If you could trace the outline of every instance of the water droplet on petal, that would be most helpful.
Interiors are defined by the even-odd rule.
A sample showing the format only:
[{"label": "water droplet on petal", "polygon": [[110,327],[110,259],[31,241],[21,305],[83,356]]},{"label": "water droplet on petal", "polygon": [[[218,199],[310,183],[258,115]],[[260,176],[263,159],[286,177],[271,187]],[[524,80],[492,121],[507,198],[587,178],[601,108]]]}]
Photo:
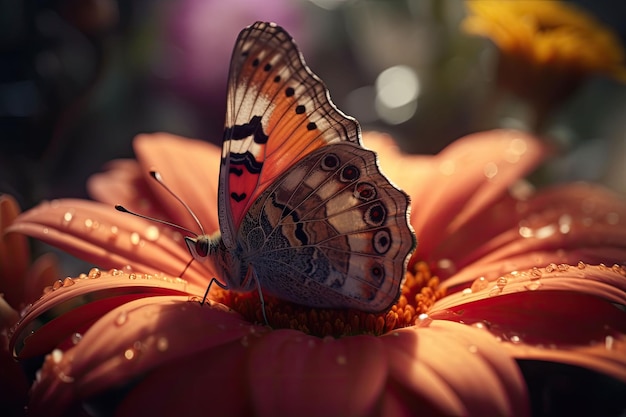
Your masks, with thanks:
[{"label": "water droplet on petal", "polygon": [[536,280],[542,277],[542,273],[540,269],[536,267],[533,267],[531,270],[530,275],[530,279],[532,280]]},{"label": "water droplet on petal", "polygon": [[169,342],[167,338],[165,337],[160,337],[157,339],[156,346],[157,350],[161,352],[164,352],[168,350],[169,346]]},{"label": "water droplet on petal", "polygon": [[132,360],[136,358],[138,352],[133,348],[129,348],[124,351],[124,358],[128,360]]},{"label": "water droplet on petal", "polygon": [[610,335],[607,335],[605,338],[605,346],[606,350],[612,350],[614,345],[614,337]]},{"label": "water droplet on petal", "polygon": [[562,214],[564,215],[561,215],[558,221],[559,225],[559,230],[562,234],[566,234],[570,232],[571,230],[572,218],[571,216],[567,214]]},{"label": "water droplet on petal", "polygon": [[483,321],[479,321],[479,322],[472,323],[471,326],[472,327],[479,329],[488,329],[490,326],[488,322]]},{"label": "water droplet on petal", "polygon": [[502,292],[502,288],[496,285],[494,287],[489,290],[488,295],[491,296],[497,296],[501,294]]},{"label": "water droplet on petal", "polygon": [[56,290],[63,287],[63,281],[61,280],[56,280],[53,284],[52,286],[52,290]]},{"label": "water droplet on petal", "polygon": [[447,258],[444,258],[437,261],[437,267],[441,270],[445,271],[449,273],[453,273],[456,272],[456,267],[453,261]]},{"label": "water droplet on petal", "polygon": [[492,179],[497,175],[498,171],[498,166],[493,162],[488,162],[483,168],[483,172],[485,176],[486,177],[491,180]]},{"label": "water droplet on petal", "polygon": [[472,288],[466,288],[464,289],[463,289],[461,293],[462,293],[463,296],[469,295],[473,293],[473,292]]},{"label": "water droplet on petal", "polygon": [[69,225],[72,220],[74,216],[74,215],[73,211],[68,211],[64,213],[63,218],[63,225],[65,226]]},{"label": "water droplet on petal", "polygon": [[504,157],[507,162],[511,163],[515,163],[519,161],[522,155],[526,152],[527,148],[526,142],[520,139],[513,139],[510,143],[508,148],[505,151]]},{"label": "water droplet on petal", "polygon": [[149,241],[153,242],[157,240],[159,238],[160,234],[158,227],[152,225],[148,227],[144,233],[144,237]]},{"label": "water droplet on petal", "polygon": [[63,357],[63,351],[59,349],[53,349],[50,355],[51,360],[56,364],[60,363]]},{"label": "water droplet on petal", "polygon": [[518,230],[519,235],[524,238],[529,238],[533,237],[533,233],[531,228],[527,227],[520,227]]},{"label": "water droplet on petal", "polygon": [[505,277],[500,277],[496,282],[496,286],[502,289],[507,285],[508,281],[509,280]]},{"label": "water droplet on petal", "polygon": [[59,370],[57,374],[58,379],[62,382],[66,383],[70,383],[74,382],[74,378],[70,376]]},{"label": "water droplet on petal", "polygon": [[533,231],[534,236],[538,239],[544,239],[553,236],[556,232],[557,228],[554,224],[550,224],[545,226],[544,226],[537,229]]},{"label": "water droplet on petal", "polygon": [[560,272],[565,272],[569,269],[569,265],[567,264],[562,263],[557,266],[557,270]]},{"label": "water droplet on petal", "polygon": [[42,230],[43,234],[47,234],[49,233],[49,229],[46,227],[45,226]]},{"label": "water droplet on petal", "polygon": [[523,155],[527,150],[528,149],[526,141],[522,139],[518,138],[513,138],[510,143],[508,150],[518,155]]},{"label": "water droplet on petal", "polygon": [[83,337],[81,333],[75,332],[77,333],[73,333],[71,337],[71,342],[75,345],[79,343],[82,339],[82,337]]},{"label": "water droplet on petal", "polygon": [[93,268],[89,270],[88,277],[91,279],[96,279],[100,277],[101,275],[101,271],[97,268]]},{"label": "water droplet on petal", "polygon": [[509,341],[516,344],[521,343],[521,338],[517,335],[513,335],[509,337]]},{"label": "water droplet on petal", "polygon": [[130,235],[130,240],[131,244],[136,246],[139,245],[139,244],[141,240],[140,235],[136,232],[132,232]]},{"label": "water droplet on petal", "polygon": [[471,291],[475,293],[476,292],[480,291],[488,287],[489,283],[489,281],[483,276],[474,280],[474,281],[471,286]]},{"label": "water droplet on petal", "polygon": [[63,287],[69,287],[75,284],[74,280],[70,277],[66,277],[63,281]]},{"label": "water droplet on petal", "polygon": [[542,286],[542,284],[539,279],[534,280],[524,285],[525,288],[530,291],[534,291],[538,289]]},{"label": "water droplet on petal", "polygon": [[545,268],[546,272],[550,273],[554,272],[557,268],[557,265],[555,263],[551,263]]},{"label": "water droplet on petal", "polygon": [[431,324],[433,320],[428,314],[424,313],[422,313],[417,317],[415,321],[415,325],[418,327],[427,327]]},{"label": "water droplet on petal", "polygon": [[576,268],[581,269],[581,270],[586,268],[586,264],[582,261],[579,261]]},{"label": "water droplet on petal", "polygon": [[619,274],[624,275],[626,274],[626,270],[623,266],[616,264],[614,264],[611,268],[613,271]]},{"label": "water droplet on petal", "polygon": [[521,214],[527,211],[528,205],[526,201],[534,194],[535,190],[534,186],[529,182],[525,180],[519,180],[513,184],[509,188],[509,193],[514,199],[519,200],[516,206],[516,211]]},{"label": "water droplet on petal", "polygon": [[125,324],[128,320],[128,316],[127,312],[123,311],[118,314],[118,315],[115,319],[114,323],[118,326],[121,326]]},{"label": "water droplet on petal", "polygon": [[89,218],[88,218],[84,220],[84,226],[87,228],[92,228],[93,224],[93,220]]}]

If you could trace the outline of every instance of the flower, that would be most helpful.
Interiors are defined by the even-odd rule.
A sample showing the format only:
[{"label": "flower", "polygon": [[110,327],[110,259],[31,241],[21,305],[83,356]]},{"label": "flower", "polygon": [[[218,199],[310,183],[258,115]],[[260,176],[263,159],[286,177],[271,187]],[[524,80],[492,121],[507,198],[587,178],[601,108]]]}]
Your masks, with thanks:
[{"label": "flower", "polygon": [[467,1],[466,5],[469,13],[461,25],[466,33],[488,38],[495,43],[500,53],[497,74],[498,85],[531,103],[535,108],[536,117],[541,117],[569,96],[589,75],[602,74],[626,83],[626,56],[618,38],[612,30],[582,10],[571,4],[559,1]]},{"label": "flower", "polygon": [[[289,322],[289,328],[267,328],[215,301],[203,306],[198,303],[213,273],[210,266],[193,262],[179,279],[190,257],[179,233],[134,216],[119,214],[111,206],[117,204],[194,229],[196,225],[179,203],[146,175],[150,169],[158,169],[167,185],[196,212],[207,232],[217,229],[217,184],[220,149],[210,144],[164,134],[140,135],[134,143],[138,161],[114,161],[107,172],[92,178],[88,187],[99,202],[62,199],[43,204],[19,216],[9,230],[40,238],[111,270],[94,269],[83,276],[60,281],[27,311],[12,333],[11,346],[19,359],[48,353],[31,393],[29,408],[33,414],[58,415],[113,406],[117,416],[139,413],[201,415],[404,415],[530,415],[528,387],[516,360],[531,359],[582,366],[626,383],[626,328],[623,310],[615,307],[626,303],[626,202],[601,187],[581,184],[564,185],[536,193],[520,179],[550,153],[531,135],[513,131],[496,130],[463,137],[435,156],[407,156],[397,150],[388,136],[366,133],[365,144],[378,152],[380,168],[412,197],[411,222],[420,241],[408,274],[427,287],[439,278],[442,284],[408,297],[406,291],[389,314],[399,316],[393,327],[376,336],[367,321],[381,319],[372,315],[350,322],[352,335],[337,338],[315,336]],[[313,323],[312,315],[334,327],[333,316],[310,313],[308,317],[293,315],[293,320]]]},{"label": "flower", "polygon": [[45,254],[30,264],[30,256],[26,236],[19,234],[8,234],[4,233],[11,225],[20,212],[17,202],[11,197],[7,195],[0,195],[0,345],[0,410],[2,415],[12,415],[21,411],[27,396],[28,383],[25,376],[8,351],[8,335],[6,330],[17,323],[19,316],[18,309],[23,309],[26,305],[26,300],[31,300],[37,298],[48,281],[52,282],[58,275],[58,270],[56,258],[50,254]]}]

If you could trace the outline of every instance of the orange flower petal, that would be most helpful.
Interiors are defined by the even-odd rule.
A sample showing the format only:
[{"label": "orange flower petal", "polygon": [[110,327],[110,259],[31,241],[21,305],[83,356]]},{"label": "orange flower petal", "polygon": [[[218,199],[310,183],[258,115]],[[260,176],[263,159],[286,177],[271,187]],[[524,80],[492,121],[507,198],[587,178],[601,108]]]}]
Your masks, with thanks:
[{"label": "orange flower petal", "polygon": [[[180,235],[170,229],[130,215],[118,212],[112,207],[99,203],[83,200],[66,199],[43,203],[19,216],[8,231],[26,234],[56,246],[82,259],[90,261],[104,269],[121,268],[131,264],[134,272],[163,273],[170,276],[177,276],[182,273],[191,257]],[[195,285],[206,286],[213,275],[210,264],[193,262],[184,275],[184,279]]]},{"label": "orange flower petal", "polygon": [[441,311],[463,309],[465,305],[478,301],[485,300],[489,301],[499,297],[505,297],[522,292],[528,292],[530,297],[544,291],[554,292],[555,304],[561,295],[557,292],[568,293],[576,293],[593,296],[606,302],[626,305],[626,282],[624,269],[620,267],[593,266],[581,263],[576,266],[570,266],[566,264],[552,264],[542,268],[534,268],[530,270],[513,272],[494,280],[488,280],[480,277],[465,290],[448,295],[436,303],[430,311],[431,315]]},{"label": "orange flower petal", "polygon": [[406,328],[381,337],[387,352],[387,359],[390,364],[390,378],[396,382],[400,390],[404,391],[403,401],[409,415],[424,413],[430,415],[475,415],[479,416],[498,415],[521,416],[529,415],[527,393],[523,378],[514,360],[501,348],[501,344],[492,336],[486,332],[453,322],[433,321],[420,327]]},{"label": "orange flower petal", "polygon": [[551,263],[577,264],[579,260],[589,263],[621,263],[626,257],[626,227],[619,227],[626,222],[626,202],[604,188],[587,184],[573,184],[545,190],[524,202],[508,198],[493,206],[447,240],[445,246],[440,247],[435,253],[435,259],[453,259],[454,269],[443,271],[442,276],[456,272],[455,276],[444,284],[448,287],[456,287],[481,276],[491,279],[512,270],[522,270]]},{"label": "orange flower petal", "polygon": [[553,346],[530,345],[525,343],[504,343],[503,345],[510,353],[514,357],[518,359],[528,359],[567,364],[587,368],[615,378],[626,383],[626,335],[613,333],[605,336],[603,340],[594,341],[590,344],[563,347]]},{"label": "orange flower petal", "polygon": [[[435,248],[463,225],[502,197],[508,188],[532,169],[546,156],[547,150],[541,143],[528,134],[516,131],[496,130],[469,135],[460,139],[449,146],[436,156],[436,170],[431,171],[431,177],[422,183],[421,190],[412,195],[411,222],[416,232],[419,242],[415,258],[420,259],[431,259],[431,254]],[[403,161],[400,165],[407,167]]]},{"label": "orange flower petal", "polygon": [[16,234],[5,234],[7,230],[11,225],[20,212],[19,206],[13,197],[6,195],[0,195],[0,289],[4,294],[8,302],[12,305],[16,307],[24,300],[24,293],[25,285],[21,282],[28,268],[29,256],[28,244],[24,236]]},{"label": "orange flower petal", "polygon": [[[571,292],[538,291],[533,293],[526,292],[514,293],[463,304],[457,308],[431,313],[430,318],[456,321],[486,329],[504,340],[535,345],[586,345],[600,341],[604,342],[606,335],[616,331],[626,333],[625,314],[613,305],[590,295]],[[572,306],[585,305],[584,309],[576,309]]]},{"label": "orange flower petal", "polygon": [[106,171],[92,175],[87,181],[87,188],[91,197],[112,207],[118,204],[143,215],[167,220],[165,213],[146,182],[146,173],[136,160],[120,159],[109,162],[106,166]]},{"label": "orange flower petal", "polygon": [[373,411],[383,388],[387,374],[387,364],[385,360],[381,340],[372,336],[357,336],[338,339],[328,338],[321,339],[290,330],[279,330],[273,332],[253,347],[249,360],[250,365],[248,377],[250,382],[252,400],[258,415],[265,416],[288,415],[312,416],[353,415],[366,415]]},{"label": "orange flower petal", "polygon": [[184,226],[199,233],[198,227],[179,202],[175,199],[153,180],[147,176],[150,170],[158,171],[167,185],[180,199],[188,204],[198,217],[206,233],[210,234],[219,229],[217,210],[217,203],[219,170],[221,158],[221,148],[207,142],[182,138],[177,136],[164,133],[143,134],[136,137],[133,143],[140,164],[144,171],[147,183],[161,206],[168,214],[168,220]]},{"label": "orange flower petal", "polygon": [[197,294],[202,294],[202,288],[189,286],[185,281],[178,279],[169,279],[163,276],[130,274],[117,270],[102,272],[94,268],[88,275],[75,279],[67,278],[63,281],[59,281],[35,303],[24,312],[20,321],[13,330],[11,340],[11,348],[16,357],[25,358],[45,354],[78,333],[85,331],[92,323],[111,310],[134,299],[166,295],[190,296],[195,289]]},{"label": "orange flower petal", "polygon": [[[188,297],[153,297],[132,301],[109,312],[88,329],[76,346],[62,354],[58,350],[48,357],[43,367],[39,381],[33,387],[30,411],[35,414],[45,410],[47,415],[62,415],[71,404],[85,400],[106,390],[122,386],[162,365],[203,353],[210,357],[212,348],[238,343],[250,333],[250,326],[244,326],[245,322],[236,314],[207,306],[201,307],[197,302],[188,302]],[[188,374],[170,382],[170,384],[181,384]],[[254,327],[260,335],[264,330],[260,327]],[[179,398],[180,403],[187,401],[187,397]],[[203,375],[209,383],[211,375]],[[220,358],[210,358],[218,362]]]}]

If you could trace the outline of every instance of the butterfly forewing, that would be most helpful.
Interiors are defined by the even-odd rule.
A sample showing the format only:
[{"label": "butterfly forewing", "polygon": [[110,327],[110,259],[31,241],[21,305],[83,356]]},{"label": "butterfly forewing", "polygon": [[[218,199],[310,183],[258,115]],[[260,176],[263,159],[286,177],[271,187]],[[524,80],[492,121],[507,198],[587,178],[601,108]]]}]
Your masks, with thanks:
[{"label": "butterfly forewing", "polygon": [[404,192],[393,186],[379,170],[374,153],[361,147],[359,123],[338,110],[331,101],[326,87],[309,69],[291,38],[281,27],[268,23],[258,22],[240,32],[233,53],[229,78],[226,119],[219,190],[219,209],[221,240],[212,241],[210,255],[223,272],[228,287],[236,291],[250,291],[256,287],[285,300],[314,307],[353,308],[373,312],[385,311],[397,300],[409,258],[417,244],[409,220],[409,198]]},{"label": "butterfly forewing", "polygon": [[345,141],[359,143],[359,127],[355,120],[346,116],[334,106],[322,81],[309,70],[290,35],[278,26],[263,22],[258,22],[240,32],[233,52],[229,80],[223,152],[223,163],[220,176],[220,206],[231,212],[230,225],[232,229],[222,233],[228,247],[234,244],[233,236],[228,234],[239,227],[246,212],[257,197],[282,173],[304,156],[327,144]]}]

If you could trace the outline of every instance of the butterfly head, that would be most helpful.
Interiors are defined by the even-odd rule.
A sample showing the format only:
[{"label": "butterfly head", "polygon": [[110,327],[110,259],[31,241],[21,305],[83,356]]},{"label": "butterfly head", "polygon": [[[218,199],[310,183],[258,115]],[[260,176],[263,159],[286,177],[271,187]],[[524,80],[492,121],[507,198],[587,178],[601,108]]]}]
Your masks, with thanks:
[{"label": "butterfly head", "polygon": [[203,261],[217,253],[221,243],[221,239],[218,232],[216,235],[199,235],[194,238],[194,237],[185,236],[185,242],[189,251],[195,260],[199,261]]}]

